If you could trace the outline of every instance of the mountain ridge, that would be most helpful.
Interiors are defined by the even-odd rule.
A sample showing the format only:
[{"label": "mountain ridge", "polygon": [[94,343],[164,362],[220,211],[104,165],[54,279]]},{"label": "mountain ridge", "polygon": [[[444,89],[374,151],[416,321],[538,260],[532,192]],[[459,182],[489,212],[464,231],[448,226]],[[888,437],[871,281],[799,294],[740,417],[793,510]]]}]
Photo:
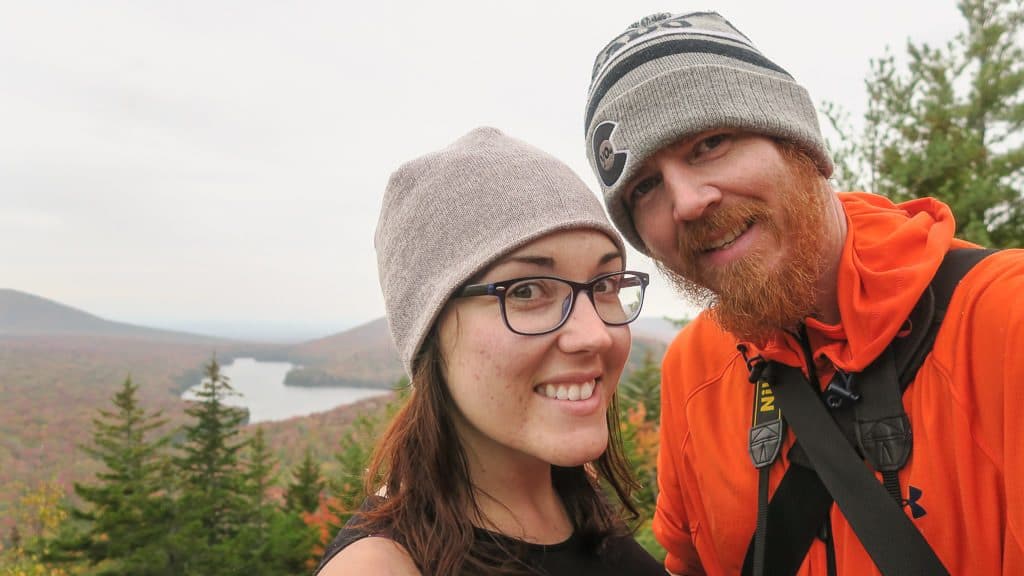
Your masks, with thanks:
[{"label": "mountain ridge", "polygon": [[[38,340],[42,344],[49,342],[55,349],[68,346],[71,339],[88,342],[89,347],[116,349],[119,340],[145,343],[201,345],[219,349],[222,362],[235,357],[250,357],[267,361],[289,361],[297,366],[286,376],[285,385],[303,387],[350,387],[391,388],[406,375],[391,337],[386,317],[380,317],[339,332],[293,344],[279,344],[225,339],[212,336],[167,330],[109,320],[80,309],[40,296],[12,289],[0,289],[0,339]],[[656,318],[641,318],[631,326],[633,345],[628,368],[634,368],[649,353],[660,356],[676,331],[670,322]],[[199,367],[195,366],[184,372],[173,391],[180,393],[198,378]]]},{"label": "mountain ridge", "polygon": [[1,288],[0,293],[0,336],[84,335],[109,336],[169,341],[203,343],[226,343],[230,341],[218,337],[160,329],[109,320],[82,310],[45,297],[9,288]]}]

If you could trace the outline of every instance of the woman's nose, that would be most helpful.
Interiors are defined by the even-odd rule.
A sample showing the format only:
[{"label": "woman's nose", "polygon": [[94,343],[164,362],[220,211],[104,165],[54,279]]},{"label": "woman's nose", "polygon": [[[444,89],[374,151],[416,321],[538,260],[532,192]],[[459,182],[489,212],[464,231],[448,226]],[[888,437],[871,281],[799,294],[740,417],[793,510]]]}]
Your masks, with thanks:
[{"label": "woman's nose", "polygon": [[590,351],[597,352],[607,349],[612,343],[612,338],[608,327],[600,317],[591,299],[584,290],[576,294],[574,305],[569,317],[561,328],[559,338],[559,347],[566,352]]}]

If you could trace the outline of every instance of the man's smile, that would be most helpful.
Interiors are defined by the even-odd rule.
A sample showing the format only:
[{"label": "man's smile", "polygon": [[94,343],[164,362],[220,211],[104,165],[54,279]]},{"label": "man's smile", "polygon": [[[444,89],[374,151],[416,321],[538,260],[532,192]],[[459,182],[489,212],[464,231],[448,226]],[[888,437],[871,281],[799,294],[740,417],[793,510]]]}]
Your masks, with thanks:
[{"label": "man's smile", "polygon": [[708,253],[725,248],[731,245],[753,225],[755,220],[751,218],[747,220],[740,226],[726,234],[719,240],[715,243],[701,250],[702,253]]}]

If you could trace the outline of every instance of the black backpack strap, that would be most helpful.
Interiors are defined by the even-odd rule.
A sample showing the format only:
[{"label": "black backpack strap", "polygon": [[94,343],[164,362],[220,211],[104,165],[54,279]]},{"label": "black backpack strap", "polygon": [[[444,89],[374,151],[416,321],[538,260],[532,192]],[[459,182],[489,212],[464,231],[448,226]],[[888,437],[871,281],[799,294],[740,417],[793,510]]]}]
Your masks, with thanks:
[{"label": "black backpack strap", "polygon": [[799,369],[777,364],[778,381],[773,387],[777,401],[798,438],[819,477],[881,572],[886,575],[943,575],[948,573],[925,539],[870,471],[839,428],[822,402],[816,390],[810,386]]},{"label": "black backpack strap", "polygon": [[905,335],[897,337],[871,365],[855,377],[861,381],[871,383],[871,392],[854,405],[856,442],[860,452],[876,471],[882,474],[884,485],[894,501],[902,505],[902,497],[897,472],[906,464],[912,450],[913,442],[910,424],[903,407],[902,395],[931,350],[953,294],[961,279],[979,262],[996,250],[959,249],[947,252],[931,282],[915,306],[904,328]]},{"label": "black backpack strap", "polygon": [[[765,518],[761,518],[763,548],[759,552],[753,542],[748,548],[742,570],[744,576],[783,575],[796,574],[819,531],[827,520],[833,499],[813,469],[791,462],[769,504],[765,493],[759,497],[759,508],[767,508]],[[759,482],[767,484],[770,467],[759,470]],[[759,537],[756,531],[754,538]]]},{"label": "black backpack strap", "polygon": [[[912,338],[898,339],[891,344],[896,354],[901,385],[905,389],[916,375],[917,371],[932,348],[939,329],[943,321],[953,294],[960,281],[973,267],[991,254],[999,251],[995,249],[951,249],[945,256],[922,299],[932,298],[931,316],[922,316],[916,320],[913,313],[910,319],[917,326],[928,326],[925,330],[918,332],[921,336],[918,342]],[[920,301],[914,313],[921,305]]]},{"label": "black backpack strap", "polygon": [[883,474],[883,483],[896,504],[901,504],[901,496],[897,473],[906,463],[910,455],[913,443],[910,423],[902,404],[902,394],[894,352],[891,345],[863,372],[855,376],[871,387],[853,407],[855,419],[856,443],[862,456],[870,463],[873,469]]}]

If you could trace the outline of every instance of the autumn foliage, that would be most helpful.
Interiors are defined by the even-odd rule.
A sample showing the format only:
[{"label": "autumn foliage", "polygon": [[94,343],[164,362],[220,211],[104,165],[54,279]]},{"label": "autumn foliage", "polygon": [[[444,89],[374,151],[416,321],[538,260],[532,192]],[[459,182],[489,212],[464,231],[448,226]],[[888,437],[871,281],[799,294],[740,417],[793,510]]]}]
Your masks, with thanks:
[{"label": "autumn foliage", "polygon": [[[95,413],[91,439],[83,439],[81,449],[101,463],[90,482],[76,482],[70,495],[58,480],[21,486],[12,509],[13,528],[0,541],[0,576],[59,576],[79,574],[130,575],[308,574],[314,569],[327,544],[364,499],[362,478],[375,441],[405,398],[400,393],[374,405],[378,408],[355,417],[336,437],[334,453],[322,460],[308,443],[301,459],[284,475],[274,454],[282,449],[271,426],[246,426],[239,410],[222,403],[232,388],[214,359],[208,364],[201,398],[185,411],[188,418],[170,422],[156,410],[148,410],[138,398],[139,386],[128,378],[112,396],[111,406]],[[621,385],[624,413],[621,422],[624,444],[643,488],[635,497],[643,514],[636,535],[657,556],[661,550],[649,535],[649,520],[656,499],[657,409],[660,373],[650,354]]]}]

